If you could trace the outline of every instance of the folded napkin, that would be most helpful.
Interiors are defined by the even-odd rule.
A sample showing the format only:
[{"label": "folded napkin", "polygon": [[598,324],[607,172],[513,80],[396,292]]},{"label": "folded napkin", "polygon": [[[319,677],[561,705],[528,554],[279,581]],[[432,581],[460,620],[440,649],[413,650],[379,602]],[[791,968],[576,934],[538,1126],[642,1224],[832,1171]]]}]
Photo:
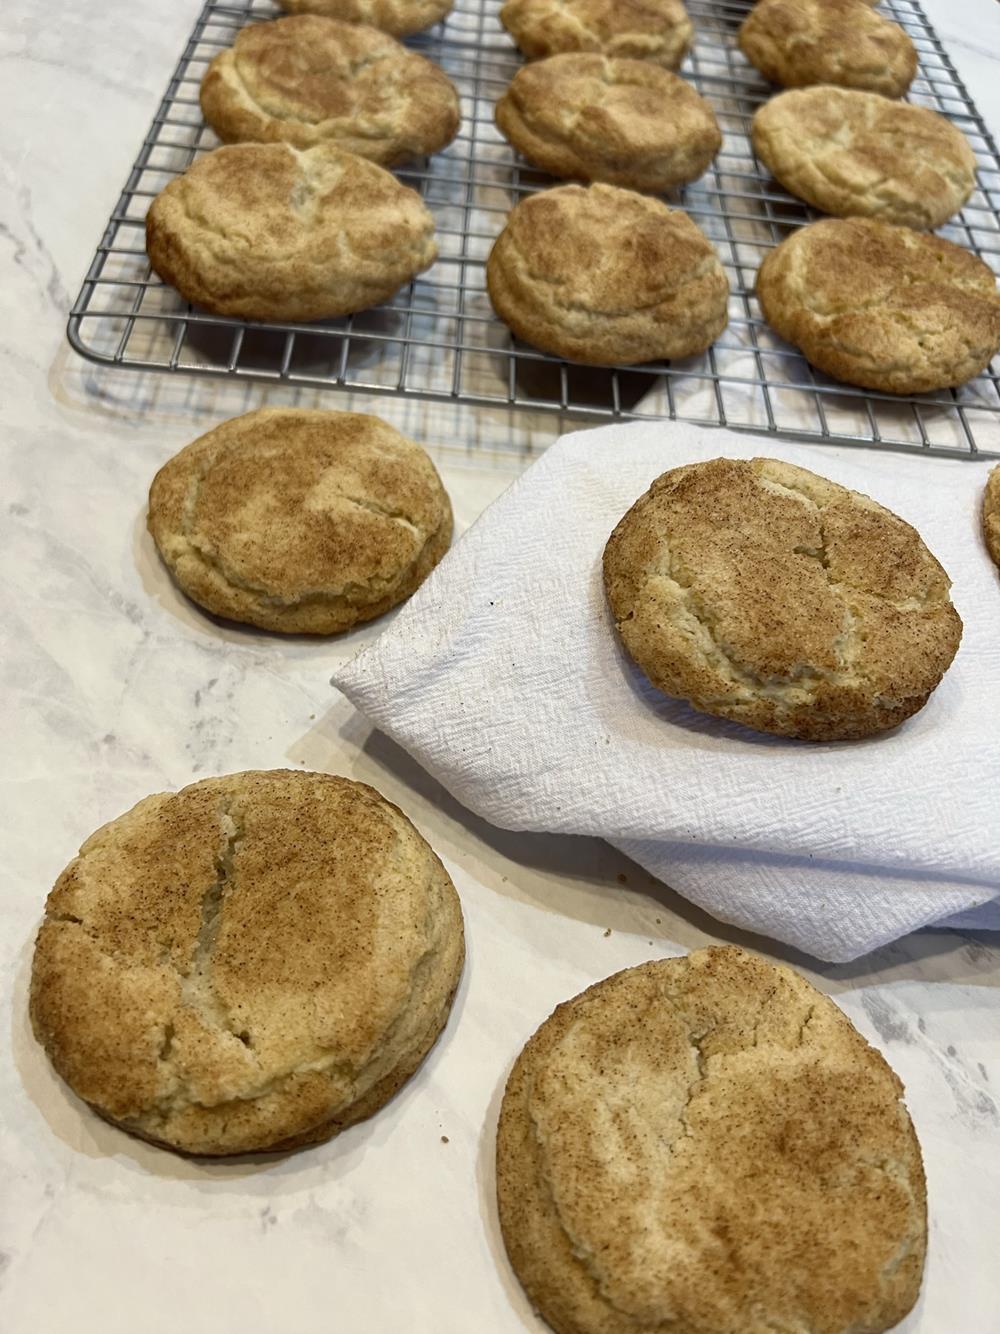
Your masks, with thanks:
[{"label": "folded napkin", "polygon": [[[794,446],[766,438],[660,422],[599,429],[563,437],[483,514],[380,638],[332,678],[353,703],[478,815],[503,828],[602,836],[686,897],[724,921],[762,932],[826,960],[845,961],[928,923],[1000,929],[1000,582],[981,541],[979,510],[988,464],[890,453]],[[958,656],[925,709],[893,732],[859,742],[815,744],[772,737],[703,715],[657,692],[619,648],[600,575],[603,547],[616,522],[657,475],[671,467],[719,456],[777,456],[868,494],[913,523],[953,579],[953,598],[966,627]]]}]

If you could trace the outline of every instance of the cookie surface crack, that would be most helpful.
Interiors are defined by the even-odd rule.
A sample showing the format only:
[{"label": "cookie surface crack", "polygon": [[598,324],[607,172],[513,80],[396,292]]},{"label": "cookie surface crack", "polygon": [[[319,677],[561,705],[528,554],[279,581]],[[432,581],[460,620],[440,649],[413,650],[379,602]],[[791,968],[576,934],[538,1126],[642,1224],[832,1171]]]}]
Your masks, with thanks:
[{"label": "cookie surface crack", "polygon": [[[630,1320],[635,1319],[635,1313],[622,1305],[608,1285],[602,1255],[576,1234],[566,1219],[552,1181],[545,1171],[546,1139],[537,1121],[529,1114],[529,1122],[540,1169],[538,1179],[575,1258],[582,1266],[593,1292],[614,1311]],[[715,1081],[709,1070],[709,1058],[703,1045],[715,1030],[711,1027],[688,1031],[687,1038],[695,1066],[687,1087],[683,1102],[677,1112],[677,1131],[664,1134],[656,1125],[646,1124],[671,1160],[681,1141],[694,1139],[696,1134],[689,1121],[689,1112],[693,1102]],[[793,1051],[807,1045],[807,1030],[818,1008],[814,1002],[805,1007],[795,1040],[788,1045],[777,1039],[760,1039],[759,1031],[763,1018],[757,1021],[747,1041],[733,1051],[716,1053],[716,1073],[724,1078],[728,1059],[758,1048]],[[764,1317],[752,1327],[756,1330],[812,1334],[812,1326],[806,1324],[772,1325]],[[620,1107],[599,1090],[598,1099],[609,1119],[613,1120]],[[889,1262],[898,1267],[912,1243],[911,1238],[906,1238],[900,1255]],[[681,993],[667,989],[664,994],[673,1005],[681,1002]],[[534,1083],[532,1079],[526,1093],[529,1108],[533,1099]]]},{"label": "cookie surface crack", "polygon": [[385,506],[372,499],[353,496],[345,493],[340,493],[343,499],[354,506],[380,517],[393,521],[406,529],[423,542],[425,536],[418,527],[403,511]]},{"label": "cookie surface crack", "polygon": [[190,481],[185,498],[180,525],[179,542],[184,548],[177,556],[186,555],[232,587],[275,607],[294,608],[306,605],[321,605],[325,606],[352,605],[352,599],[359,594],[368,600],[373,592],[388,595],[406,578],[420,557],[425,544],[440,528],[428,536],[400,510],[381,505],[377,501],[338,492],[338,497],[357,508],[387,519],[410,532],[419,544],[411,560],[396,575],[384,576],[373,574],[363,583],[347,583],[340,588],[304,590],[294,597],[283,597],[272,589],[242,576],[224,560],[209,539],[196,533],[197,511],[203,485],[209,473],[225,456],[221,454],[210,457],[202,471]]},{"label": "cookie surface crack", "polygon": [[215,859],[217,877],[204,892],[201,907],[201,924],[195,939],[189,965],[181,980],[181,1001],[196,1011],[207,1028],[230,1034],[250,1047],[249,1036],[241,1034],[214,986],[212,975],[213,956],[220,929],[225,900],[236,888],[234,864],[238,845],[243,835],[242,827],[233,816],[231,808],[225,805],[218,813],[225,842]]},{"label": "cookie surface crack", "polygon": [[[217,1109],[228,1106],[237,1107],[242,1103],[251,1102],[280,1090],[290,1079],[313,1074],[326,1076],[332,1083],[342,1083],[345,1089],[342,1100],[329,1113],[333,1120],[380,1078],[390,1073],[392,1068],[368,1070],[340,1057],[337,1048],[316,1046],[311,1054],[305,1055],[294,1064],[275,1068],[261,1082],[245,1088],[221,1102],[201,1099],[193,1094],[189,1085],[183,1081],[159,1101],[157,1111],[164,1116],[174,1115],[188,1107]],[[397,1033],[405,1024],[412,1001],[424,988],[436,959],[434,948],[428,948],[416,962],[410,974],[408,995],[396,1017],[385,1033],[385,1047],[392,1050]],[[243,1042],[245,1036],[228,1026],[225,1030]],[[243,1044],[253,1047],[252,1041]]]},{"label": "cookie surface crack", "polygon": [[[766,677],[737,661],[728,646],[719,635],[711,614],[695,590],[693,576],[677,564],[668,547],[664,543],[661,548],[668,561],[668,570],[656,569],[649,571],[648,579],[669,580],[678,592],[679,615],[668,615],[675,625],[693,635],[709,663],[720,675],[727,677],[736,689],[736,698],[729,694],[718,697],[712,703],[732,703],[741,700],[740,691],[749,691],[770,696],[777,703],[789,703],[777,693],[790,688],[802,691],[812,698],[817,685],[824,681],[837,681],[841,669],[830,671],[803,663],[790,675]],[[647,595],[656,600],[647,582]],[[686,620],[686,627],[679,623]]]},{"label": "cookie surface crack", "polygon": [[[682,1131],[678,1138],[692,1138],[694,1133],[688,1120],[689,1108],[708,1079],[708,1059],[704,1054],[702,1043],[712,1030],[709,1029],[699,1033],[689,1033],[690,1046],[695,1058],[696,1072],[688,1086],[686,1097],[678,1115]],[[675,1139],[670,1146],[670,1152],[674,1151]]]}]

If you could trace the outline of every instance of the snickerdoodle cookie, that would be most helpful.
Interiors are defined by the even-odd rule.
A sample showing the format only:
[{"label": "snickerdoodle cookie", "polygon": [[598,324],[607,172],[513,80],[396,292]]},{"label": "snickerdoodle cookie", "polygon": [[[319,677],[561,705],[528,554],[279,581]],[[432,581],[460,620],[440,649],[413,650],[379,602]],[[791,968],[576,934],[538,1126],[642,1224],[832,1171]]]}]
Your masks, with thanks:
[{"label": "snickerdoodle cookie", "polygon": [[670,209],[657,199],[598,183],[589,187],[563,186],[524,198],[513,210],[486,264],[488,289],[495,311],[517,336],[546,351],[580,362],[613,365],[689,356],[705,350],[727,325],[729,282],[713,245],[684,212]]},{"label": "snickerdoodle cookie", "polygon": [[312,14],[375,27],[395,36],[403,36],[418,32],[431,26],[447,16],[453,7],[453,0],[277,0],[281,7],[291,14]]},{"label": "snickerdoodle cookie", "polygon": [[378,616],[412,594],[447,551],[452,531],[452,509],[434,465],[425,451],[377,417],[353,413],[267,408],[227,421],[185,447],[159,470],[150,489],[148,524],[161,555],[185,594],[216,615],[268,629],[290,633],[331,634]]},{"label": "snickerdoodle cookie", "polygon": [[318,773],[277,771],[234,774],[149,797],[89,837],[50,893],[34,953],[30,1007],[34,1032],[69,1087],[104,1117],[144,1139],[187,1153],[209,1155],[288,1149],[320,1141],[378,1110],[414,1072],[445,1025],[464,959],[462,915],[455,889],[438,858],[403,813],[367,785]]},{"label": "snickerdoodle cookie", "polygon": [[992,470],[988,479],[984,495],[982,516],[984,536],[987,548],[994,562],[1000,567],[1000,464]]},{"label": "snickerdoodle cookie", "polygon": [[919,229],[935,229],[960,210],[975,188],[976,158],[966,137],[954,124],[932,110],[871,93],[822,85],[783,92],[760,107],[752,121],[752,142],[756,155],[787,190],[824,212],[844,217],[866,216]]},{"label": "snickerdoodle cookie", "polygon": [[249,26],[240,31],[233,46],[215,57],[202,80],[200,99],[204,118],[224,141],[284,142],[303,149],[325,141],[385,166],[438,151],[453,139],[460,122],[457,90],[441,69],[376,28],[303,14]]},{"label": "snickerdoodle cookie", "polygon": [[531,60],[566,52],[586,52],[648,60],[672,70],[679,66],[690,48],[693,38],[693,27],[681,0],[507,0],[500,12],[500,19],[524,54]]},{"label": "snickerdoodle cookie", "polygon": [[555,176],[608,183],[657,193],[696,179],[707,169],[722,143],[721,131],[711,106],[692,86],[668,70],[649,61],[607,57],[599,54],[569,53],[528,64],[519,71],[495,109],[498,126],[512,145],[534,164]]},{"label": "snickerdoodle cookie", "polygon": [[875,390],[908,394],[961,385],[981,371],[1000,348],[1000,297],[992,269],[975,255],[940,237],[868,219],[823,220],[796,230],[767,255],[758,273],[756,292],[765,318],[782,337],[799,348],[812,364],[839,380]]},{"label": "snickerdoodle cookie", "polygon": [[814,84],[832,84],[899,97],[905,93],[916,73],[917,59],[913,43],[902,28],[874,11],[864,0],[759,0],[740,28],[738,39],[741,50],[769,81],[788,87],[802,87]]},{"label": "snickerdoodle cookie", "polygon": [[376,164],[326,143],[301,151],[283,144],[244,144],[224,146],[202,157],[164,189],[152,203],[146,221],[146,248],[154,271],[187,300],[215,314],[261,320],[322,319],[366,309],[385,300],[435,261],[434,221],[418,195]]},{"label": "snickerdoodle cookie", "polygon": [[774,459],[717,459],[664,472],[621,519],[604,552],[604,583],[622,645],[656,687],[702,711],[769,733],[813,741],[854,740],[895,727],[924,706],[958,650],[963,625],[950,600],[950,579],[912,527],[874,501],[804,469]]},{"label": "snickerdoodle cookie", "polygon": [[927,1239],[926,1188],[920,1149],[896,1074],[835,1005],[792,970],[732,947],[717,947],[620,971],[558,1007],[526,1044],[508,1080],[499,1120],[496,1157],[499,1216],[508,1255],[529,1299],[557,1334],[773,1334],[780,1331],[820,1334],[880,1333],[896,1325],[914,1305],[920,1288]]}]

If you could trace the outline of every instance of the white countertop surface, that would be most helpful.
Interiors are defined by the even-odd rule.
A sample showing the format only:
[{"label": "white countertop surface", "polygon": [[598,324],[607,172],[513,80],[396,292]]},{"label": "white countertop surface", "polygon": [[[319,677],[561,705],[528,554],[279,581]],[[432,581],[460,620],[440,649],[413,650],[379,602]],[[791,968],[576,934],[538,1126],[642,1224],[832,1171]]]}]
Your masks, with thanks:
[{"label": "white countertop surface", "polygon": [[[994,1334],[1000,1325],[1000,1104],[1000,952],[990,936],[924,931],[851,965],[823,967],[713,922],[603,844],[583,839],[502,834],[466,813],[328,688],[331,666],[380,631],[376,624],[334,643],[287,640],[214,624],[183,600],[159,564],[143,526],[148,481],[164,459],[215,422],[265,402],[370,408],[433,449],[463,528],[561,428],[558,418],[112,372],[79,361],[64,342],[65,315],[199,5],[112,0],[97,9],[63,0],[7,0],[0,23],[0,310],[4,537],[3,634],[6,851],[0,923],[3,1022],[0,1072],[0,1328],[7,1334],[195,1334],[539,1333],[503,1255],[493,1201],[492,1132],[506,1073],[519,1046],[556,1003],[620,966],[732,939],[791,962],[840,1003],[901,1074],[928,1165],[932,1241],[923,1296],[904,1334]],[[404,808],[447,862],[464,901],[469,947],[467,970],[447,1033],[417,1077],[382,1113],[326,1145],[276,1161],[198,1164],[140,1144],[98,1120],[59,1083],[31,1037],[25,1012],[32,943],[46,892],[83,838],[144,795],[214,773],[279,766],[305,766],[364,778]],[[1000,8],[989,0],[924,0],[993,134],[1000,135]]]}]

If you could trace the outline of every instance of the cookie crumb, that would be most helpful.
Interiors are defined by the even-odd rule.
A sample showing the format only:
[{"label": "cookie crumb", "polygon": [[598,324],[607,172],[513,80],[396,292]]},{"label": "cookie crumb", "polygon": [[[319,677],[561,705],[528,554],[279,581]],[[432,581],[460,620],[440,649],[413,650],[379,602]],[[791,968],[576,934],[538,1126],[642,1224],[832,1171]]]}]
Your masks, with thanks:
[{"label": "cookie crumb", "polygon": [[446,1144],[450,1143],[448,1135],[443,1135],[439,1138],[441,1139],[441,1143]]}]

